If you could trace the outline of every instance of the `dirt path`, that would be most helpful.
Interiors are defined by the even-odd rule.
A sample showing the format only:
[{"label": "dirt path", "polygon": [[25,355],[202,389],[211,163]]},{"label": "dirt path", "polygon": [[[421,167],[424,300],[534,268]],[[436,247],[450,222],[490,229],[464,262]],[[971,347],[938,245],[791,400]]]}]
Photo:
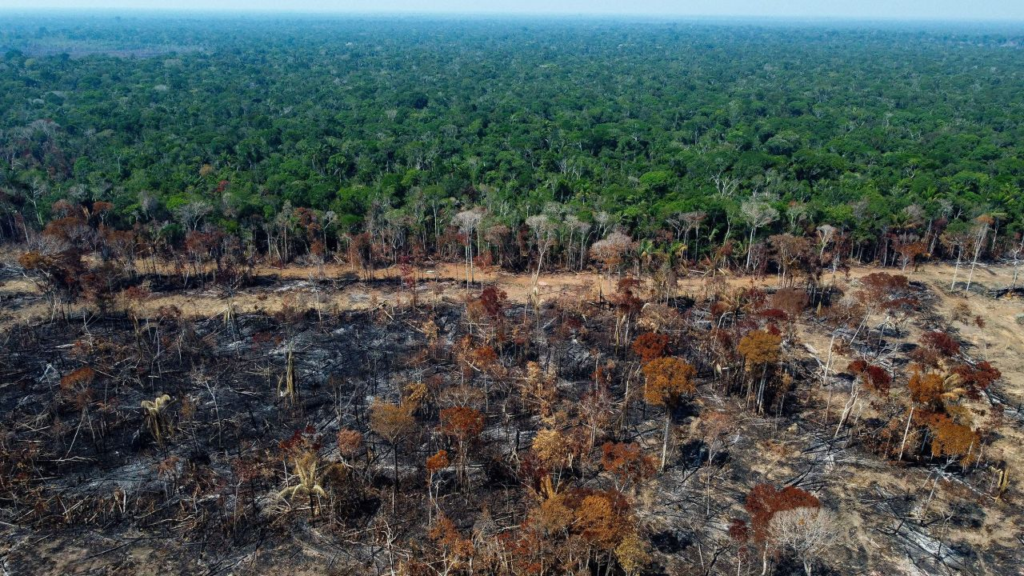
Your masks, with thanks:
[{"label": "dirt path", "polygon": [[[337,290],[321,281],[353,278],[352,268],[334,264],[321,267],[292,266],[283,268],[258,266],[254,274],[265,281],[261,287],[242,289],[231,296],[217,289],[159,293],[133,305],[140,315],[155,315],[161,307],[176,306],[187,316],[204,317],[223,314],[232,306],[237,313],[263,312],[276,313],[287,307],[312,307],[326,313],[373,308],[382,305],[401,306],[411,300],[411,291],[397,288],[398,283],[339,283]],[[956,324],[963,338],[974,345],[968,352],[975,357],[991,361],[1003,371],[1007,391],[1024,400],[1024,328],[1016,323],[1016,317],[1024,312],[1024,300],[1013,298],[994,299],[975,294],[966,296],[947,292],[954,269],[944,265],[931,265],[907,274],[911,279],[925,284],[937,295],[939,312],[949,318],[958,304],[966,304],[972,317],[982,318],[983,327],[973,322]],[[14,277],[0,282],[0,330],[15,323],[41,321],[49,318],[49,307],[39,296],[38,288],[29,279]],[[543,274],[537,284],[537,292],[542,301],[565,297],[597,298],[600,290],[607,294],[614,289],[613,281],[594,272]],[[464,287],[465,271],[461,265],[444,263],[418,270],[418,300],[425,302],[440,298],[458,301],[467,293]],[[533,280],[529,274],[513,274],[492,269],[477,271],[471,294],[484,284],[495,285],[506,292],[511,301],[526,303],[533,289]],[[974,280],[989,287],[1009,286],[1013,272],[1011,266],[980,267]],[[697,274],[678,280],[677,294],[699,296],[705,291],[708,279]],[[725,275],[723,280],[730,286],[775,286],[778,281],[774,276],[762,279]],[[376,280],[399,280],[400,270],[393,268],[376,271]],[[866,266],[852,269],[849,276],[854,279],[880,270]],[[841,275],[836,280],[841,287],[847,284],[847,279]]]}]

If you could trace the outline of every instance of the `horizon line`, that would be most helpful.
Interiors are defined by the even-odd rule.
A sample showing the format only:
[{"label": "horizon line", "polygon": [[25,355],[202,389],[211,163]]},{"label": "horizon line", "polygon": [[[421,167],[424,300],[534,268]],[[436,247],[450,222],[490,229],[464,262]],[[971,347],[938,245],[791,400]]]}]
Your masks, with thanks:
[{"label": "horizon line", "polygon": [[18,15],[120,15],[187,16],[205,15],[218,16],[325,16],[386,18],[390,17],[411,18],[483,18],[506,19],[630,19],[668,21],[731,21],[770,20],[777,23],[792,22],[817,23],[959,24],[1024,25],[1024,17],[1009,17],[1005,18],[872,16],[860,15],[771,15],[751,13],[747,14],[714,14],[596,11],[592,12],[570,11],[537,12],[533,11],[462,11],[444,10],[422,11],[377,10],[364,11],[310,8],[295,10],[276,8],[175,8],[155,7],[133,8],[107,7],[20,7],[0,6],[0,13]]},{"label": "horizon line", "polygon": [[695,20],[734,20],[769,19],[775,22],[914,24],[965,24],[1024,25],[1024,16],[1009,16],[1005,17],[872,15],[776,14],[743,13],[723,14],[672,12],[554,10],[550,11],[436,10],[353,10],[326,8],[306,8],[293,10],[278,7],[262,8],[213,7],[209,8],[167,7],[153,6],[129,8],[111,6],[57,7],[42,6],[32,7],[0,6],[0,13],[20,15],[49,14],[100,14],[113,15],[117,13],[159,15],[251,15],[322,16],[327,15],[368,17],[426,17],[563,18],[595,18],[599,19],[630,18],[665,20],[684,22]]}]

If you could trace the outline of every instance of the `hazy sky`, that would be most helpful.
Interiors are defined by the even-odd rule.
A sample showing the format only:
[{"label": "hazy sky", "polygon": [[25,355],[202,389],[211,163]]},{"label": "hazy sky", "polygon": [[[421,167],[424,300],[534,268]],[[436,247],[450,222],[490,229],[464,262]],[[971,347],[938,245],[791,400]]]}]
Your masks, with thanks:
[{"label": "hazy sky", "polygon": [[1024,0],[498,0],[484,1],[462,0],[0,0],[0,9],[87,8],[198,10],[325,11],[371,13],[472,13],[495,14],[623,14],[677,16],[757,16],[826,18],[996,20],[1024,20]]}]

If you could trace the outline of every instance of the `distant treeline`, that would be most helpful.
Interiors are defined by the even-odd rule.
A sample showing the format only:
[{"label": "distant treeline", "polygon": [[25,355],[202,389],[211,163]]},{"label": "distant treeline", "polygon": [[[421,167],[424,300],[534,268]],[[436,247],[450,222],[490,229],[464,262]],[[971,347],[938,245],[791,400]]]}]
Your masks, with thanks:
[{"label": "distant treeline", "polygon": [[[0,24],[0,45],[13,47],[0,57],[0,235],[12,241],[32,240],[49,223],[75,249],[99,248],[116,231],[129,231],[139,246],[215,256],[228,238],[239,248],[285,261],[345,254],[371,266],[431,256],[477,258],[513,269],[578,268],[621,252],[623,266],[656,270],[694,263],[787,273],[792,266],[834,268],[851,259],[905,267],[927,257],[971,260],[1020,256],[1024,170],[1024,30],[974,28],[645,22],[504,20],[189,18],[11,17]],[[74,46],[84,57],[45,55],[47,46]],[[162,52],[169,46],[189,49],[141,59],[131,54]]]}]

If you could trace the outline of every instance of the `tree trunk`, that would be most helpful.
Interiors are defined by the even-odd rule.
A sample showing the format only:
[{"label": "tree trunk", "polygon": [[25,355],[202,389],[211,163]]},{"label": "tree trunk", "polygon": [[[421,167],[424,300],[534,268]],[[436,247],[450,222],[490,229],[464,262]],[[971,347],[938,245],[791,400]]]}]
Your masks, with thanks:
[{"label": "tree trunk", "polygon": [[667,457],[667,449],[669,438],[671,419],[672,415],[671,408],[666,405],[666,414],[663,435],[663,441],[661,461],[660,470],[663,472],[665,468]]},{"label": "tree trunk", "polygon": [[851,390],[851,396],[844,408],[842,415],[838,424],[837,429],[830,444],[830,452],[832,443],[834,443],[841,431],[843,426],[856,405],[858,399],[859,389],[855,381]]},{"label": "tree trunk", "polygon": [[959,246],[959,249],[956,262],[954,273],[951,284],[950,291],[955,290],[955,285],[959,271],[960,266],[963,253],[963,246]]},{"label": "tree trunk", "polygon": [[751,230],[750,239],[748,245],[748,249],[746,261],[745,269],[749,271],[751,265],[752,251],[753,244],[757,228],[756,226],[753,226]]},{"label": "tree trunk", "polygon": [[828,354],[824,368],[822,384],[828,384],[829,372],[831,366],[835,340],[836,339],[837,331],[833,330],[829,346]]},{"label": "tree trunk", "polygon": [[982,246],[984,241],[983,238],[979,242],[978,247],[976,247],[972,262],[968,280],[966,286],[966,291],[969,292],[973,279],[974,273],[976,268],[977,260],[979,259]]},{"label": "tree trunk", "polygon": [[392,494],[392,514],[396,514],[396,503],[398,486],[399,482],[398,463],[397,445],[393,445],[393,457],[394,479]]},{"label": "tree trunk", "polygon": [[916,407],[912,406],[912,408],[909,414],[907,423],[901,444],[899,455],[896,461],[901,461],[904,453],[905,444],[908,436],[909,430],[911,423],[913,414]]},{"label": "tree trunk", "polygon": [[620,419],[620,433],[629,425],[628,418],[628,413],[630,397],[630,385],[632,378],[631,374],[630,376],[626,378],[622,412]]},{"label": "tree trunk", "polygon": [[762,376],[759,385],[756,398],[756,407],[758,414],[763,413],[763,401],[766,384],[767,370],[767,364],[764,364],[762,370]]}]

